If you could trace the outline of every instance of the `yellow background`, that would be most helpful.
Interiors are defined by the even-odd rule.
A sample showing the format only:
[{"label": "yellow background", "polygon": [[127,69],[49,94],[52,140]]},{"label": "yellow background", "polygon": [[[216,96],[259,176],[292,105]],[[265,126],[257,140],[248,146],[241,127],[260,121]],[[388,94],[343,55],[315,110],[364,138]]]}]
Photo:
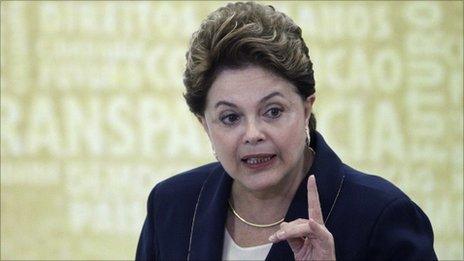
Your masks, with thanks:
[{"label": "yellow background", "polygon": [[[182,75],[188,40],[206,15],[225,2],[3,2],[1,6],[1,259],[132,259],[145,215],[146,198],[154,184],[181,171],[212,161],[209,141],[183,101]],[[355,168],[385,177],[399,186],[428,214],[434,228],[436,250],[440,259],[463,259],[463,2],[415,2],[271,2],[277,9],[285,12],[301,26],[314,63],[317,91],[316,114],[319,129],[342,159]]]}]

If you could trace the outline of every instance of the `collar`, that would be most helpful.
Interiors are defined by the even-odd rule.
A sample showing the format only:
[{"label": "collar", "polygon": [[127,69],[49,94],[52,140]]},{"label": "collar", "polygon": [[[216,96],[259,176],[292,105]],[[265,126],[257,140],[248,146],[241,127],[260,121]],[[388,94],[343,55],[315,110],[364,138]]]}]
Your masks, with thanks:
[{"label": "collar", "polygon": [[[222,252],[224,233],[224,228],[227,216],[228,207],[227,203],[230,193],[232,182],[233,181],[219,163],[211,172],[205,181],[198,197],[192,224],[192,231],[191,231],[189,259],[194,260],[214,259],[219,261],[222,257]],[[323,217],[326,221],[326,225],[330,224],[329,214],[336,201],[339,192],[343,183],[344,176],[340,169],[342,162],[327,144],[321,135],[316,130],[312,136],[312,146],[316,153],[315,158],[308,174],[315,174]],[[307,191],[306,185],[307,176],[299,187],[291,203],[285,218],[286,222],[301,218],[308,218]],[[265,260],[282,259],[294,256],[286,241],[274,244]]]}]

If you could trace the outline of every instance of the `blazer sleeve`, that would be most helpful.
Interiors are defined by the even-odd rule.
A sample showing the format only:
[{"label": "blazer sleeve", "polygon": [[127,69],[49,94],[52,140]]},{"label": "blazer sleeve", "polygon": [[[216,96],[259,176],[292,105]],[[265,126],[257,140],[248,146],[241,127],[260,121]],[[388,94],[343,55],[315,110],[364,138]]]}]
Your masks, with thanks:
[{"label": "blazer sleeve", "polygon": [[148,198],[147,205],[147,213],[141,233],[138,244],[136,254],[136,260],[156,260],[157,253],[158,249],[157,244],[157,238],[155,234],[155,213],[157,213],[155,204],[156,186],[151,192]]},{"label": "blazer sleeve", "polygon": [[406,197],[400,197],[390,202],[384,209],[378,218],[372,232],[369,242],[369,259],[376,260],[437,260],[433,245],[434,238],[431,223],[425,214],[416,204]]}]

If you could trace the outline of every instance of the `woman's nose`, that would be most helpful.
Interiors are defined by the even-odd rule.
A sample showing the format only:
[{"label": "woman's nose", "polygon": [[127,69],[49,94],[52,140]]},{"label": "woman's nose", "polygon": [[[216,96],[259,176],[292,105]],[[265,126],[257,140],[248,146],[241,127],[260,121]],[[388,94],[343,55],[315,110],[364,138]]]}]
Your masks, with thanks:
[{"label": "woman's nose", "polygon": [[263,141],[265,140],[265,138],[264,134],[258,125],[257,122],[253,121],[251,121],[247,123],[247,124],[244,136],[244,143],[253,145]]}]

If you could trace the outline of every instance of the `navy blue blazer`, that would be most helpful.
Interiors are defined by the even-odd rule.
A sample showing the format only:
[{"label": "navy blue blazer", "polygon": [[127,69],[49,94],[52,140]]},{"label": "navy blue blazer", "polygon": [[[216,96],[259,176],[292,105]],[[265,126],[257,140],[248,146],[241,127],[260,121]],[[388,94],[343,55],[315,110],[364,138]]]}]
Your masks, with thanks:
[{"label": "navy blue blazer", "polygon": [[[400,190],[388,181],[376,176],[364,174],[345,165],[329,147],[320,134],[316,132],[311,140],[316,153],[314,162],[308,174],[314,174],[316,178],[321,207],[326,227],[333,234],[337,260],[437,260],[433,247],[433,231],[430,223],[423,211]],[[222,256],[223,239],[228,207],[227,201],[229,197],[232,180],[221,165],[216,162],[177,175],[157,184],[149,195],[147,207],[147,216],[139,239],[136,256],[136,260],[220,260]],[[308,218],[306,177],[294,196],[285,218],[287,222],[300,218]],[[293,254],[287,242],[283,241],[272,245],[266,260],[293,260]]]}]

